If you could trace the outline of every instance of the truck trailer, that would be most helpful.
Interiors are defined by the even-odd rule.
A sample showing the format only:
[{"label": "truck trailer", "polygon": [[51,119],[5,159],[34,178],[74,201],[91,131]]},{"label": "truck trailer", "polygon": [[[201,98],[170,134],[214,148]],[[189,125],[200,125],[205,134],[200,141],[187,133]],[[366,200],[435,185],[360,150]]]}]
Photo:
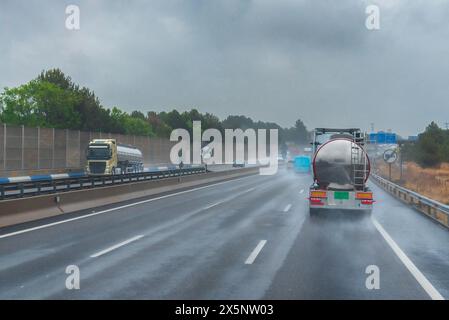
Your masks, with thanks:
[{"label": "truck trailer", "polygon": [[118,144],[115,139],[94,139],[89,144],[87,151],[87,165],[86,170],[89,175],[109,175],[122,174],[132,172],[143,172],[144,169],[142,152],[138,148],[128,145]]},{"label": "truck trailer", "polygon": [[370,173],[370,161],[363,147],[364,143],[364,136],[360,129],[353,128],[345,129],[318,128],[314,130],[314,140],[312,144],[314,148],[314,154],[312,162],[313,178],[313,183],[310,188],[309,193],[309,206],[311,214],[321,209],[356,210],[371,211],[374,203],[373,194],[366,184]]}]

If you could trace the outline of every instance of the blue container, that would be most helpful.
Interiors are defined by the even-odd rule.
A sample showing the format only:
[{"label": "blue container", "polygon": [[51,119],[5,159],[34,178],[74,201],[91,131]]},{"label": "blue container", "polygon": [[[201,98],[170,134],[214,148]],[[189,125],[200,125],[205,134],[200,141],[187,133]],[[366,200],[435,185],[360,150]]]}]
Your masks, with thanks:
[{"label": "blue container", "polygon": [[386,141],[384,141],[388,144],[396,144],[397,142],[396,134],[392,133],[387,133],[386,136]]},{"label": "blue container", "polygon": [[388,133],[380,131],[376,133],[370,133],[369,136],[369,143],[378,144],[396,144],[397,142],[397,137],[395,133]]},{"label": "blue container", "polygon": [[301,155],[303,156],[298,156],[294,158],[294,167],[296,172],[303,173],[308,173],[310,170],[311,163],[311,159],[309,156]]},{"label": "blue container", "polygon": [[378,132],[377,135],[377,143],[380,144],[385,144],[386,142],[386,133],[384,132]]}]

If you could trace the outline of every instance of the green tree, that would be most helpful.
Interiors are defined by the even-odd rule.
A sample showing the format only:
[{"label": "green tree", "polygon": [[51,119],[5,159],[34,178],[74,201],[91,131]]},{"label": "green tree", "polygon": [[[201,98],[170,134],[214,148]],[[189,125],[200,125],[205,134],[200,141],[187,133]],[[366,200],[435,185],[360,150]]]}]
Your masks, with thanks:
[{"label": "green tree", "polygon": [[1,122],[18,125],[49,127],[59,128],[76,129],[80,126],[81,120],[74,107],[78,102],[78,97],[69,91],[64,90],[53,84],[45,81],[33,80],[26,84],[12,89],[6,88],[0,97],[1,111]]},{"label": "green tree", "polygon": [[170,137],[170,134],[172,130],[172,128],[162,121],[158,114],[155,112],[151,111],[147,113],[147,120],[153,130],[155,135],[159,137],[166,137],[166,138]]},{"label": "green tree", "polygon": [[171,111],[167,113],[162,111],[159,115],[161,120],[167,124],[167,125],[173,129],[177,129],[181,128],[186,129],[188,130],[189,128],[185,120],[178,111],[174,109],[174,110]]},{"label": "green tree", "polygon": [[438,164],[444,160],[444,150],[443,146],[445,141],[445,133],[435,122],[431,122],[431,123],[422,134],[419,135],[419,137],[414,154],[417,162],[421,165],[425,167],[434,166]]},{"label": "green tree", "polygon": [[[294,127],[285,129],[273,122],[254,121],[248,117],[240,115],[231,115],[222,121],[214,115],[209,113],[202,114],[196,108],[180,113],[175,109],[169,112],[148,112],[146,116],[140,111],[136,110],[129,114],[116,107],[109,109],[102,106],[98,98],[93,91],[86,87],[81,87],[72,81],[72,77],[65,75],[59,68],[42,71],[33,81],[15,88],[5,88],[4,92],[0,94],[0,121],[11,124],[21,125],[76,129],[88,131],[99,131],[115,133],[168,137],[173,129],[182,128],[192,131],[192,122],[196,120],[201,121],[203,130],[215,128],[223,132],[225,128],[235,129],[240,128],[244,130],[251,128],[256,129],[278,129],[281,147],[287,141],[293,141],[299,143],[306,141],[308,137],[307,131],[301,120],[297,121]],[[449,159],[449,148],[439,148],[440,154]],[[447,134],[445,139],[449,140],[449,136]]]},{"label": "green tree", "polygon": [[51,69],[46,71],[42,71],[37,78],[37,80],[42,81],[48,82],[53,84],[64,90],[71,90],[75,89],[75,85],[72,81],[71,77],[65,75],[61,70],[57,68],[58,69]]}]

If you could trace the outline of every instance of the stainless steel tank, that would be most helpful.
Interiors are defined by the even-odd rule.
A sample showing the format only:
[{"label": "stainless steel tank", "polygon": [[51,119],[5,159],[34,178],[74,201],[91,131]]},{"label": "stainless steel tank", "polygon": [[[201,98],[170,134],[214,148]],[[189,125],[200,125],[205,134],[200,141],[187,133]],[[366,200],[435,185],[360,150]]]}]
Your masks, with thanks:
[{"label": "stainless steel tank", "polygon": [[128,163],[132,165],[138,165],[143,164],[143,156],[141,151],[137,148],[129,146],[118,144],[117,147],[117,161],[120,162],[124,162]]},{"label": "stainless steel tank", "polygon": [[322,145],[317,151],[313,160],[313,168],[314,178],[319,185],[324,188],[339,189],[361,189],[368,178],[370,171],[370,166],[368,156],[362,147],[358,144],[348,139],[342,138],[338,138],[330,140]]}]

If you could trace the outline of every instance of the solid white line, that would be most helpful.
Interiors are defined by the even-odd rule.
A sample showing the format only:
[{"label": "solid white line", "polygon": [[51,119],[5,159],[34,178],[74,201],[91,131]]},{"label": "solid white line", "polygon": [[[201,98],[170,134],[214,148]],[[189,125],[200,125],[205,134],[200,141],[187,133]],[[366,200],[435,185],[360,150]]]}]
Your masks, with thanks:
[{"label": "solid white line", "polygon": [[261,240],[254,250],[251,253],[245,262],[245,264],[252,264],[255,260],[258,255],[266,243],[268,241],[264,240]]},{"label": "solid white line", "polygon": [[292,206],[293,205],[289,204],[284,208],[283,212],[288,212]]},{"label": "solid white line", "polygon": [[2,235],[0,235],[0,239],[8,237],[41,229],[61,224],[78,220],[110,212],[130,207],[150,202],[159,200],[178,195],[192,192],[207,188],[213,187],[219,185],[227,183],[232,182],[250,177],[254,177],[252,175],[230,180],[196,188],[182,191],[166,195],[137,202],[101,211],[73,218],[43,225],[14,232]]},{"label": "solid white line", "polygon": [[401,249],[380,224],[377,220],[373,218],[372,220],[376,228],[386,241],[395,253],[410,272],[421,286],[425,290],[432,300],[445,300],[443,296],[437,291],[429,281]]},{"label": "solid white line", "polygon": [[124,241],[108,248],[94,254],[89,257],[95,258],[105,254],[114,250],[125,245],[135,241],[143,237],[143,235],[139,235]]}]

